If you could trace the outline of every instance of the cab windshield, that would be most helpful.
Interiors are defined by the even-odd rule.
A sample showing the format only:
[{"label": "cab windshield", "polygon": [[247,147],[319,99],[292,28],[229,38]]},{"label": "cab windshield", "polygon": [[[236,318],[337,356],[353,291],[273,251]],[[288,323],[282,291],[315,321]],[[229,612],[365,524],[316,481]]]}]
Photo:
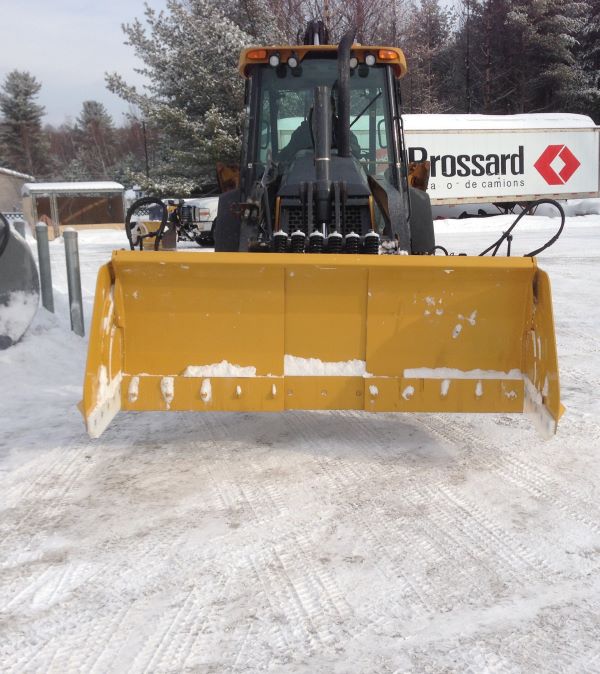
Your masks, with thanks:
[{"label": "cab windshield", "polygon": [[[307,58],[294,70],[283,64],[275,68],[268,66],[261,69],[258,157],[257,161],[264,164],[269,156],[276,162],[287,164],[299,155],[313,150],[313,135],[311,131],[312,110],[314,103],[314,90],[317,85],[327,85],[332,90],[332,114],[336,115],[338,66],[336,58]],[[351,71],[350,82],[350,133],[350,147],[352,155],[363,163],[368,173],[382,175],[389,165],[390,159],[387,146],[389,122],[386,94],[385,66],[368,66],[360,64]],[[331,152],[336,153],[335,132]]]}]

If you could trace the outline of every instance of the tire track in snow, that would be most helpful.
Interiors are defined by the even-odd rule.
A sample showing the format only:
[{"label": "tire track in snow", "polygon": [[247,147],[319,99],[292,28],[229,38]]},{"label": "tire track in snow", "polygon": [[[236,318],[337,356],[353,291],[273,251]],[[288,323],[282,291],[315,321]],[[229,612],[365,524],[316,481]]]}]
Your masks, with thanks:
[{"label": "tire track in snow", "polygon": [[[419,588],[417,595],[429,613],[448,610],[448,605],[440,598],[444,587],[455,591],[461,601],[483,570],[484,579],[474,597],[478,604],[493,605],[502,595],[502,587],[517,585],[526,589],[529,583],[557,578],[540,556],[519,543],[518,539],[486,516],[474,504],[457,497],[457,492],[447,485],[447,476],[437,485],[433,484],[422,499],[433,511],[431,515],[423,517],[421,529],[411,529],[408,539],[395,528],[385,527],[379,519],[377,529],[387,542],[396,540],[399,548],[411,549],[411,559],[429,562],[432,548],[444,556],[443,567],[452,569],[433,588],[428,576],[413,570],[410,586]],[[360,479],[388,479],[391,485],[410,480],[410,488],[402,487],[402,496],[414,503],[414,481],[419,482],[419,470],[406,470],[402,463],[371,464],[370,469],[360,472]],[[339,479],[340,465],[345,469],[344,488],[348,488],[359,475],[354,467],[348,468],[347,462],[320,458],[320,465],[327,471],[336,471]],[[477,564],[469,577],[464,568],[465,551]],[[386,555],[376,539],[371,541],[378,559],[385,559]],[[370,450],[379,446],[372,447],[377,434],[373,429],[362,434],[367,436]],[[368,532],[371,524],[363,520],[361,528]],[[436,486],[445,486],[445,491],[437,493]],[[374,625],[383,622],[380,616],[374,620]],[[437,472],[442,476],[448,472],[443,468]],[[398,593],[391,591],[397,602]],[[336,481],[332,479],[332,485],[335,490]],[[394,556],[387,553],[388,560]],[[426,483],[432,482],[429,476]]]},{"label": "tire track in snow", "polygon": [[[455,530],[454,541],[454,550],[465,544],[462,536],[466,535],[478,549],[475,558],[480,557],[480,553],[487,550],[494,550],[494,555],[504,559],[506,569],[510,569],[515,579],[520,579],[524,571],[539,573],[542,568],[549,572],[541,559],[523,546],[503,528],[494,523],[474,504],[458,497],[458,491],[451,487],[451,481],[447,481],[447,472],[443,470],[444,479],[434,484],[429,478],[426,485],[422,486],[418,476],[410,478],[413,489],[424,495],[422,500],[439,515],[433,516],[429,519],[442,518],[439,530],[444,536]],[[397,463],[386,465],[385,470],[393,473],[402,480],[404,476]],[[460,571],[462,563],[459,556],[457,563]],[[465,517],[459,514],[461,509]],[[453,546],[449,546],[450,552]]]},{"label": "tire track in snow", "polygon": [[[44,529],[53,521],[60,521],[70,504],[64,499],[77,481],[83,480],[92,467],[90,463],[81,459],[85,454],[84,448],[75,449],[70,448],[57,454],[59,455],[35,476],[26,490],[21,503],[13,500],[13,505],[9,512],[16,520],[0,542],[0,552],[6,560],[4,564],[5,573],[2,583],[4,596],[16,585],[17,591],[2,608],[3,612],[25,602],[41,605],[54,601],[66,578],[70,578],[69,591],[78,586],[80,582],[77,577],[81,571],[81,567],[74,570],[62,559],[60,569],[54,565],[39,572],[41,560],[30,559],[25,562],[11,562],[10,554],[13,549],[19,549],[18,539],[29,538],[30,544],[44,546]],[[22,570],[25,565],[30,570],[24,578]]]},{"label": "tire track in snow", "polygon": [[[248,549],[247,554],[253,561],[254,572],[263,589],[274,616],[292,613],[302,629],[290,635],[283,632],[281,645],[293,645],[299,642],[310,645],[309,652],[325,646],[336,638],[329,628],[333,616],[336,623],[342,623],[350,613],[350,608],[334,580],[328,572],[317,566],[317,550],[312,555],[308,539],[294,532],[296,525],[290,518],[289,510],[277,482],[267,490],[263,490],[256,464],[252,461],[243,464],[252,471],[244,470],[240,476],[234,475],[231,468],[232,461],[226,450],[228,445],[235,444],[226,439],[230,430],[220,419],[206,429],[219,453],[220,472],[227,476],[228,493],[224,494],[222,476],[212,474],[217,488],[223,495],[223,502],[228,506],[241,502],[246,506],[257,530],[277,526],[276,537]],[[279,629],[285,631],[283,624],[275,619],[273,624],[279,624]]]},{"label": "tire track in snow", "polygon": [[92,468],[92,463],[84,459],[86,451],[83,447],[78,449],[69,448],[68,450],[62,451],[56,459],[31,481],[28,487],[16,502],[13,495],[13,505],[9,512],[18,518],[0,543],[5,543],[16,536],[24,534],[23,527],[35,519],[34,533],[38,531],[42,523],[57,517],[65,507],[64,498],[78,480],[83,479]]},{"label": "tire track in snow", "polygon": [[278,632],[277,651],[305,658],[318,653],[334,653],[345,632],[345,624],[351,617],[352,611],[334,579],[324,570],[316,569],[317,559],[312,560],[305,547],[309,543],[301,536],[291,535],[277,544],[265,548],[252,555],[254,571],[257,583],[262,587],[262,593],[270,609],[271,626]]},{"label": "tire track in snow", "polygon": [[[215,664],[215,654],[218,653],[221,666],[226,669],[237,656],[237,635],[244,632],[248,626],[243,620],[239,621],[234,617],[235,611],[228,611],[235,603],[233,595],[247,589],[239,586],[236,574],[243,571],[240,567],[231,566],[226,573],[221,574],[218,582],[207,589],[196,587],[196,601],[188,607],[187,615],[162,655],[162,659],[150,671],[157,669],[163,671],[165,662],[181,662],[181,670],[197,670],[200,666],[209,668]],[[244,573],[252,568],[244,562]]]},{"label": "tire track in snow", "polygon": [[[68,587],[74,583],[67,584],[64,588],[66,578],[72,578],[72,573],[68,570],[61,569],[58,573],[60,574],[57,582],[54,570],[47,569],[40,579],[36,577],[28,579],[29,585],[21,589],[17,598],[13,597],[13,603],[15,599],[20,603],[37,593],[38,597],[40,590],[47,595],[47,604],[61,590],[63,595],[73,591],[74,587]],[[141,540],[136,537],[132,540],[137,544],[131,547],[132,539],[126,540],[127,551],[129,556],[127,561],[143,562],[147,552],[147,545]],[[117,553],[117,559],[112,567],[109,565],[101,569],[114,578],[116,574],[119,578],[120,572],[116,573],[119,561],[118,552]],[[114,542],[107,541],[110,552],[115,552]],[[90,578],[99,573],[100,570],[80,582],[89,584]],[[87,642],[87,639],[81,639],[82,634],[78,634],[78,640],[80,645]],[[52,644],[51,637],[45,647],[50,648]],[[94,616],[92,621],[103,620],[98,616]],[[136,563],[137,568],[143,568],[143,563]],[[66,487],[72,483],[73,479],[68,479]],[[62,503],[57,506],[57,511],[62,510]],[[32,517],[37,514],[33,511],[27,514]],[[179,527],[175,527],[181,530],[186,526],[182,523]],[[43,605],[43,596],[39,599]],[[102,651],[97,655],[102,658]],[[156,545],[154,544],[154,552],[156,552]],[[88,649],[93,652],[95,648]],[[120,547],[117,541],[117,549]],[[48,494],[50,494],[51,488],[49,489]],[[68,507],[68,503],[64,504]],[[64,597],[60,600],[64,601]]]},{"label": "tire track in snow", "polygon": [[[165,671],[164,666],[164,660],[167,656],[169,651],[178,645],[177,640],[182,627],[190,628],[190,613],[196,614],[197,599],[196,594],[196,587],[194,584],[185,597],[184,601],[176,608],[168,613],[168,617],[162,622],[167,623],[153,634],[157,637],[157,641],[151,648],[150,656],[146,663],[141,671],[145,673],[153,671]],[[187,631],[184,638],[188,637],[190,631]]]},{"label": "tire track in snow", "polygon": [[[492,559],[497,559],[501,562],[500,567],[512,576],[512,581],[522,585],[548,578],[551,573],[544,560],[526,548],[504,529],[489,519],[477,505],[458,495],[457,491],[442,482],[434,485],[423,486],[423,492],[439,514],[442,529],[446,531],[454,528],[463,536],[471,540],[475,549],[477,559],[481,559],[481,554],[489,554]],[[442,507],[440,503],[442,499],[449,505]],[[460,538],[456,537],[456,542],[460,543]]]},{"label": "tire track in snow", "polygon": [[[469,467],[482,470],[491,470],[508,482],[528,492],[534,499],[547,501],[567,515],[595,532],[600,534],[600,512],[593,503],[582,501],[578,493],[570,489],[566,485],[519,456],[515,456],[515,452],[522,456],[522,438],[518,437],[510,441],[499,444],[492,438],[483,438],[464,423],[458,420],[450,420],[437,416],[426,417],[419,415],[419,419],[423,426],[450,443],[465,442],[464,449],[469,453]],[[589,516],[590,511],[598,516]]]},{"label": "tire track in snow", "polygon": [[[244,461],[244,466],[252,471],[244,476],[234,474],[230,467],[232,456],[239,447],[239,441],[230,441],[229,436],[231,425],[217,415],[212,414],[205,428],[217,456],[213,462],[227,475],[226,489],[221,477],[215,477],[215,470],[210,470],[210,476],[214,487],[220,495],[225,506],[232,506],[240,501],[253,511],[254,517],[258,523],[263,524],[289,515],[289,510],[277,481],[269,484],[269,489],[263,489],[264,481],[261,477],[254,462]],[[257,508],[261,509],[262,513],[258,513]],[[260,489],[255,485],[260,484]]]},{"label": "tire track in snow", "polygon": [[[311,595],[311,587],[318,587],[318,579],[312,578],[310,587],[303,587],[294,575],[304,563],[312,567],[307,571],[318,577],[311,554],[299,555],[297,562],[291,551],[303,545],[309,552],[313,542],[302,539],[295,541],[283,541],[283,548],[278,548],[279,560],[271,556],[264,557],[274,565],[275,570],[267,581],[267,587],[283,583],[282,599],[272,602],[276,613],[282,601],[284,606],[290,603],[296,606],[292,621],[298,621],[299,630],[291,633],[291,650],[298,648],[300,653],[329,653],[332,646],[328,641],[335,630],[332,626],[338,619],[330,607],[324,612],[320,612],[322,604],[327,604],[323,588],[316,589],[317,595]],[[226,633],[218,619],[219,613],[204,612],[202,607],[194,607],[189,605],[172,633],[172,638],[159,654],[159,662],[154,662],[153,669],[158,670],[162,666],[168,667],[170,658],[180,663],[188,652],[187,664],[191,667],[198,666],[196,655],[205,652],[203,644],[218,644],[223,653],[221,670],[229,668],[229,662],[238,662],[238,666],[243,667],[243,662],[252,663],[258,647],[246,646],[248,660],[232,645],[239,639],[248,641],[249,629],[245,623],[235,630]],[[437,486],[434,482],[424,493],[418,486],[412,485],[400,502],[412,506],[429,501],[432,512],[427,515],[427,521],[432,523],[431,530],[411,538],[420,530],[413,528],[404,529],[406,522],[395,524],[387,522],[383,525],[376,521],[369,521],[377,538],[383,537],[383,544],[389,543],[389,537],[396,538],[406,550],[410,550],[410,558],[422,563],[429,558],[431,548],[437,555],[437,562],[447,563],[451,570],[460,569],[460,558],[456,556],[456,545],[452,545],[452,540],[443,536],[444,519],[436,514],[440,497],[436,492]],[[377,447],[364,458],[338,461],[335,454],[340,452],[340,447],[336,448],[333,458],[327,446],[332,440],[322,439],[322,446],[315,437],[318,433],[310,433],[313,451],[313,461],[317,470],[324,464],[338,486],[337,490],[331,490],[337,505],[341,501],[345,502],[348,498],[345,487],[354,487],[358,489],[365,480],[378,479],[382,485],[394,483],[398,486],[400,479],[410,476],[418,478],[419,471],[410,466],[384,464],[373,461],[373,455],[389,458],[393,449],[388,448],[388,437],[379,440],[384,448]],[[259,519],[263,527],[275,522],[278,530],[283,530],[283,522],[294,514],[288,512],[271,520],[269,514],[278,509],[272,504],[278,499],[270,499],[265,495],[244,488],[244,480],[253,481],[259,469],[252,461],[245,461],[244,468],[251,467],[246,476],[234,475],[227,487],[236,498],[249,500],[255,508],[253,512],[248,505],[248,514],[253,522]],[[92,661],[90,656],[82,661],[84,665],[103,670],[103,662],[108,661],[117,641],[118,634],[125,626],[127,630],[134,629],[135,623],[126,616],[121,624],[108,639],[107,646],[99,648],[84,638],[84,631],[77,632],[77,639],[67,642],[54,663],[60,665],[71,665],[76,662],[66,658],[64,651],[72,648],[82,648],[89,653],[94,653],[98,660]],[[350,514],[359,511],[361,516],[366,517],[366,512],[377,513],[381,502],[375,499],[349,504],[349,511],[340,510],[353,525],[356,521]],[[159,531],[172,542],[185,527],[169,523]],[[226,453],[223,459],[219,459],[209,465],[217,465],[218,469],[213,475],[213,480],[220,480],[222,472],[230,462],[230,458]],[[200,641],[189,646],[189,629],[194,631],[196,623],[200,624]],[[254,638],[263,640],[268,637],[270,626],[259,625],[256,629]],[[211,625],[215,631],[214,636],[203,638],[202,625]],[[345,622],[352,622],[353,612],[342,607],[340,611]],[[217,598],[229,603],[231,594],[224,590],[217,592]],[[457,521],[449,507],[443,506],[441,512],[447,512],[451,524]],[[438,588],[434,578],[427,592],[436,594]],[[295,422],[306,425],[306,416],[294,415]],[[403,528],[403,540],[395,534],[395,525]],[[106,622],[106,617],[90,615],[90,620]],[[243,489],[239,493],[232,484],[241,480]],[[420,584],[420,571],[411,571],[416,582]],[[477,553],[478,547],[472,543],[466,548],[470,552]],[[248,554],[252,558],[257,554],[256,547],[249,547]],[[389,583],[390,591],[394,592],[396,583],[392,576]],[[168,627],[163,622],[156,632],[162,634]],[[124,549],[132,543],[131,537],[122,542]],[[140,553],[136,552],[132,558],[137,566]],[[269,532],[267,546],[272,544],[273,532]],[[376,431],[363,434],[368,437],[377,437]],[[444,609],[434,604],[432,608],[435,613]],[[215,549],[205,552],[204,557],[208,559]],[[328,582],[334,577],[328,572],[324,575]],[[258,565],[259,574],[263,574],[263,562]],[[303,605],[311,621],[309,621],[301,610]],[[174,599],[179,607],[180,596],[176,594]],[[163,553],[159,550],[154,559],[159,559]],[[116,566],[111,566],[110,575],[114,574]],[[296,587],[296,599],[290,583]],[[395,618],[396,624],[389,623],[390,630],[398,624]],[[446,550],[446,556],[440,555],[439,550]],[[392,563],[400,564],[396,555]],[[264,505],[256,506],[262,497]],[[434,541],[428,543],[428,535]],[[464,578],[464,572],[456,578]],[[288,582],[283,576],[287,572]],[[276,491],[281,495],[279,486]],[[461,510],[455,506],[455,512]],[[476,542],[478,536],[472,536]],[[325,478],[331,486],[331,481]],[[425,611],[423,615],[431,614]],[[116,565],[116,558],[112,562]]]},{"label": "tire track in snow", "polygon": [[[357,539],[363,535],[375,553],[373,557],[380,572],[391,585],[390,596],[395,596],[398,607],[404,610],[405,619],[411,619],[415,615],[427,614],[434,610],[434,605],[442,603],[426,578],[421,575],[418,579],[399,564],[398,558],[404,549],[410,549],[411,543],[399,527],[390,528],[382,518],[377,523],[377,529],[363,513],[365,504],[348,503],[344,497],[349,486],[360,486],[367,476],[372,479],[377,475],[385,475],[387,465],[378,470],[373,466],[365,471],[354,466],[352,461],[339,458],[333,459],[322,455],[321,451],[327,448],[327,441],[306,432],[302,420],[295,417],[293,421],[300,436],[315,449],[314,456],[322,474],[329,482],[337,507],[356,524],[361,525],[356,534]],[[374,622],[379,622],[383,619],[379,616],[373,616]],[[393,543],[402,538],[402,545]]]},{"label": "tire track in snow", "polygon": [[[87,661],[92,660],[92,665],[107,649],[129,609],[126,605],[105,616],[96,610],[90,609],[78,612],[76,622],[70,616],[65,625],[64,618],[61,627],[60,639],[48,639],[35,650],[26,650],[18,649],[14,651],[16,658],[12,661],[5,661],[7,671],[14,672],[32,671],[81,672],[89,672],[94,671]],[[91,642],[94,646],[88,647]]]},{"label": "tire track in snow", "polygon": [[75,458],[72,453],[82,453],[82,449],[77,450],[70,446],[62,446],[41,453],[37,456],[4,477],[2,481],[7,484],[3,487],[4,493],[4,505],[10,508],[28,499],[34,491],[36,499],[39,494],[38,490],[49,482],[52,487],[54,482],[48,479],[59,473],[58,468],[66,462],[71,463]]},{"label": "tire track in snow", "polygon": [[[574,665],[578,658],[583,659],[582,652],[589,651],[593,658],[598,649],[596,635],[600,638],[600,626],[597,621],[599,602],[589,599],[598,596],[599,586],[597,582],[587,589],[577,581],[564,580],[553,587],[543,583],[532,587],[526,595],[520,592],[507,599],[500,599],[495,605],[481,609],[464,605],[454,614],[438,614],[428,623],[417,625],[403,645],[403,649],[413,662],[410,671],[436,671],[468,672],[497,671],[540,672],[579,672],[585,670]],[[448,670],[448,663],[452,663],[452,668]]]},{"label": "tire track in snow", "polygon": [[[217,415],[209,415],[204,429],[213,447],[214,458],[210,466],[206,467],[207,473],[224,509],[242,509],[243,514],[248,515],[253,526],[253,535],[261,535],[266,528],[276,526],[279,536],[289,536],[294,527],[293,522],[289,519],[287,509],[283,512],[279,511],[284,499],[276,491],[274,498],[272,489],[269,493],[247,487],[249,483],[256,478],[244,470],[239,476],[232,473],[229,463],[237,458],[236,451],[240,448],[238,442],[230,440],[227,423]],[[277,615],[278,608],[268,590],[269,582],[274,573],[272,569],[265,567],[264,557],[259,565],[263,553],[262,547],[266,544],[268,550],[272,550],[273,544],[268,540],[262,542],[249,536],[244,547],[246,557],[251,560],[257,582],[263,586],[265,595],[272,608],[272,618]],[[275,620],[280,637],[279,646],[293,651],[296,643],[285,631],[283,624]],[[222,536],[218,543],[221,547],[227,539],[239,538],[238,529],[233,534]],[[198,645],[198,638],[186,658],[189,660]],[[245,468],[254,467],[244,463]],[[271,566],[277,565],[271,559]],[[192,440],[193,446],[198,444]],[[277,518],[282,521],[276,523]]]},{"label": "tire track in snow", "polygon": [[342,624],[352,616],[352,610],[334,578],[326,569],[318,563],[318,552],[305,535],[299,533],[291,535],[290,540],[280,540],[275,547],[275,551],[291,582],[294,586],[298,599],[303,605],[309,608],[309,612],[316,627],[319,637],[325,645],[338,635],[338,629],[331,630],[330,625],[331,621],[337,626]]}]

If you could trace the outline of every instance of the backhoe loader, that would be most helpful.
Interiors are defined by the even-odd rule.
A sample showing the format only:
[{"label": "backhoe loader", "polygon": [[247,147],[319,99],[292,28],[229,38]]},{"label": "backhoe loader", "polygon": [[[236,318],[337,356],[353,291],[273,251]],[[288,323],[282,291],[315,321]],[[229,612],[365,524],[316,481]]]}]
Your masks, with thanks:
[{"label": "backhoe loader", "polygon": [[371,412],[444,412],[533,413],[544,433],[554,434],[561,410],[557,361],[549,281],[533,257],[499,257],[500,239],[491,256],[437,255],[429,197],[408,184],[398,83],[407,70],[400,48],[356,45],[351,30],[336,45],[324,44],[323,31],[308,31],[304,44],[245,48],[238,66],[246,82],[246,119],[238,187],[220,196],[214,235],[215,253],[151,250],[114,250],[111,261],[99,270],[81,409],[90,435],[97,438],[119,410],[235,411],[360,410]]}]

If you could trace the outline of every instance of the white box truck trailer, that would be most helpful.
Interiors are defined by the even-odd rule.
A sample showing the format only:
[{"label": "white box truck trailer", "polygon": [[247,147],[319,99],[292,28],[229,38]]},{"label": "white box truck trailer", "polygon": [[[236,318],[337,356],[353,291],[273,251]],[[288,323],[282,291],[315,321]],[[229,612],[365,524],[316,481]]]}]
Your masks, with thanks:
[{"label": "white box truck trailer", "polygon": [[413,115],[402,115],[408,161],[430,161],[429,195],[433,204],[451,204],[488,202],[522,202],[545,198],[563,199],[596,197],[600,195],[600,129],[588,116],[559,113],[511,115]]}]

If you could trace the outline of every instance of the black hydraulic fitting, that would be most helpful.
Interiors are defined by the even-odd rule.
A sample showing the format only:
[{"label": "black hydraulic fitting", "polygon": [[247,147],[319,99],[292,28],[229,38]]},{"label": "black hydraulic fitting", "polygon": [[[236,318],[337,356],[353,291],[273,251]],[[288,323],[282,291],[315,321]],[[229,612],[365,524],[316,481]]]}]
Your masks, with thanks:
[{"label": "black hydraulic fitting", "polygon": [[364,252],[367,254],[378,255],[379,253],[380,238],[378,233],[374,231],[370,231],[365,235],[364,240]]},{"label": "black hydraulic fitting", "polygon": [[360,235],[353,231],[346,235],[345,240],[345,253],[350,254],[356,254],[359,252],[360,242]]},{"label": "black hydraulic fitting", "polygon": [[306,236],[304,232],[300,230],[295,230],[291,236],[291,241],[290,252],[295,253],[305,253],[305,246]]},{"label": "black hydraulic fitting", "polygon": [[322,253],[324,250],[324,235],[319,231],[313,231],[309,237],[309,241],[308,248],[309,253]]},{"label": "black hydraulic fitting", "polygon": [[281,253],[285,253],[287,249],[288,239],[287,233],[282,230],[277,230],[273,235],[272,244],[272,248],[273,252]]},{"label": "black hydraulic fitting", "polygon": [[331,254],[336,254],[341,253],[343,245],[343,237],[341,233],[335,231],[330,233],[327,240],[327,252]]}]

